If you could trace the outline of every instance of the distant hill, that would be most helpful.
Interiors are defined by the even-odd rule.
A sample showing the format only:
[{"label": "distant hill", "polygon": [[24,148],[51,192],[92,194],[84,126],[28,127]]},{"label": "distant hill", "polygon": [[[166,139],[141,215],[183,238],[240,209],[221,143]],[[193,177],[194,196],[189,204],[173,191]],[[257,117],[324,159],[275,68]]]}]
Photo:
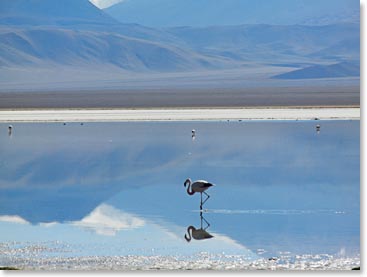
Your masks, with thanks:
[{"label": "distant hill", "polygon": [[[203,54],[217,55],[228,58],[239,59],[250,61],[269,61],[280,62],[280,59],[287,59],[290,61],[304,60],[310,57],[309,62],[313,59],[327,59],[331,58],[342,59],[359,58],[359,42],[360,30],[358,24],[352,24],[344,23],[324,26],[280,25],[267,25],[263,24],[231,26],[193,27],[183,27],[169,28],[165,29],[168,33],[178,38],[177,42],[183,42],[189,47]],[[336,55],[331,57],[332,52]]]},{"label": "distant hill", "polygon": [[325,78],[348,77],[360,77],[360,67],[359,62],[340,62],[340,63],[329,65],[318,65],[312,66],[302,69],[293,71],[275,76],[274,78],[279,79],[306,79]]},{"label": "distant hill", "polygon": [[189,50],[184,50],[173,46],[169,46],[116,34],[87,31],[36,29],[38,30],[28,30],[7,32],[0,34],[0,65],[5,66],[19,65],[50,66],[57,64],[75,66],[98,66],[98,64],[110,64],[131,71],[176,71],[211,67],[211,63],[210,59],[206,57]]},{"label": "distant hill", "polygon": [[174,71],[205,68],[211,68],[212,64],[209,58],[203,56],[189,49],[182,49],[177,46],[168,43],[174,39],[167,33],[133,24],[123,24],[118,22],[86,0],[8,0],[0,2],[0,66],[51,66],[55,64],[74,66],[96,67],[101,64],[108,64],[132,71]]},{"label": "distant hill", "polygon": [[360,5],[359,1],[353,0],[246,0],[136,0],[125,0],[104,10],[112,16],[122,22],[127,23],[136,23],[153,27],[167,27],[182,26],[201,27],[225,25],[258,24],[283,25],[303,24],[314,25],[322,25],[346,22],[359,22],[359,13]]},{"label": "distant hill", "polygon": [[355,60],[359,60],[360,58],[360,40],[359,36],[353,36],[355,37],[346,38],[337,42],[326,48],[319,51],[317,51],[309,55],[309,57],[315,58],[330,59],[339,59],[346,60],[344,59]]}]

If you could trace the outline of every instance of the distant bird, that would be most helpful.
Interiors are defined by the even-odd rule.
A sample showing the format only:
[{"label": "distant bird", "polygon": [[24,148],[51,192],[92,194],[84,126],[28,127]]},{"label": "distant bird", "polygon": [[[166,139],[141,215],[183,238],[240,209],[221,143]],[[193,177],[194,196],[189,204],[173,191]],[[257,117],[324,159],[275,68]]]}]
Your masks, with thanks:
[{"label": "distant bird", "polygon": [[10,125],[8,127],[8,135],[11,136],[12,135],[13,127],[14,126]]},{"label": "distant bird", "polygon": [[192,139],[195,140],[196,136],[196,131],[194,128],[192,131]]},{"label": "distant bird", "polygon": [[[205,191],[209,188],[213,186],[214,185],[204,180],[198,180],[193,183],[192,182],[190,178],[189,178],[185,181],[184,186],[187,187],[187,192],[189,195],[193,195],[196,193],[200,193],[201,197],[200,208],[202,211],[202,207],[203,205],[210,197]],[[202,196],[203,192],[207,197],[203,202]]]},{"label": "distant bird", "polygon": [[321,126],[319,125],[317,125],[316,128],[317,133],[319,134],[321,129]]}]

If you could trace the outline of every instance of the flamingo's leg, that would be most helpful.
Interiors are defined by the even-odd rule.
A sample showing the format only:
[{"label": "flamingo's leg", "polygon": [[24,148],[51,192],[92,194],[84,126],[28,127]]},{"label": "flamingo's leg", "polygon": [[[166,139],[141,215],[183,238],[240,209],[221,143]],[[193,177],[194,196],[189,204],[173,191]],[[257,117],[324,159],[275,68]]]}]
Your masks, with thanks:
[{"label": "flamingo's leg", "polygon": [[201,223],[200,228],[203,229],[202,225],[203,221],[203,217],[202,212],[201,210],[200,215]]},{"label": "flamingo's leg", "polygon": [[201,211],[202,209],[203,202],[202,199],[202,193],[200,193],[201,197],[200,208]]},{"label": "flamingo's leg", "polygon": [[203,205],[210,197],[206,192],[202,192],[208,197],[204,200],[204,203],[203,201],[201,205]]},{"label": "flamingo's leg", "polygon": [[208,221],[202,216],[202,213],[201,216],[201,228],[202,230],[202,225],[203,219],[207,225],[204,229],[205,230],[210,227],[210,225]]}]

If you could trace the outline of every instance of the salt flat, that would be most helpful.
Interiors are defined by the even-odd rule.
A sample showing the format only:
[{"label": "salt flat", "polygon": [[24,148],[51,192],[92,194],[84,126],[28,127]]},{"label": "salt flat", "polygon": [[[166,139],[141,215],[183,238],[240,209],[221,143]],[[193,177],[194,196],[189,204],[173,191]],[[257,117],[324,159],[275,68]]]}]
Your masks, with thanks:
[{"label": "salt flat", "polygon": [[316,118],[320,119],[329,120],[335,119],[340,120],[360,120],[360,108],[351,107],[335,108],[316,108],[250,108],[194,109],[119,109],[101,110],[102,109],[89,110],[0,110],[0,122],[98,122],[112,122],[135,121],[182,121],[205,120],[311,120]]}]

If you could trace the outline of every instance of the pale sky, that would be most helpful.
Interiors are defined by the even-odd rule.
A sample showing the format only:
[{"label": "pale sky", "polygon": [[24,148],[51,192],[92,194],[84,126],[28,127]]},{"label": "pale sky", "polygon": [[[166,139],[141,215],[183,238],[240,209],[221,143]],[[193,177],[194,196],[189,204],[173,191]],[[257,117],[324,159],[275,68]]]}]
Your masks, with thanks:
[{"label": "pale sky", "polygon": [[90,2],[91,2],[96,6],[102,9],[107,7],[112,6],[112,5],[122,1],[124,0],[90,0]]}]

